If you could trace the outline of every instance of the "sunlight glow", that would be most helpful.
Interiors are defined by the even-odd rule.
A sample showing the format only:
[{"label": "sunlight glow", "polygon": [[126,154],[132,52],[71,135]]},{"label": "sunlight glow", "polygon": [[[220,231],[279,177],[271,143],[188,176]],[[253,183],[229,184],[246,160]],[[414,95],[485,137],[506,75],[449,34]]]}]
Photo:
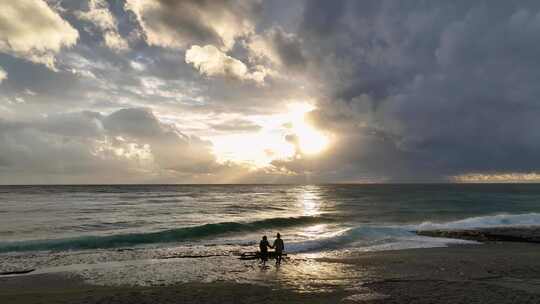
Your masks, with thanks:
[{"label": "sunlight glow", "polygon": [[310,155],[317,154],[323,151],[328,146],[329,142],[328,138],[326,136],[306,122],[305,117],[307,113],[315,109],[313,106],[305,103],[301,103],[299,104],[293,104],[289,105],[291,118],[292,130],[298,141],[298,146],[302,153]]},{"label": "sunlight glow", "polygon": [[281,160],[304,156],[314,156],[324,151],[329,146],[330,141],[326,134],[318,130],[306,121],[306,115],[315,109],[313,105],[306,103],[290,103],[284,112],[267,115],[247,116],[243,118],[261,127],[258,131],[218,134],[207,138],[212,141],[215,154],[220,162],[230,161],[247,165],[253,168],[261,168],[269,165],[275,160]]},{"label": "sunlight glow", "polygon": [[283,140],[281,135],[270,132],[261,131],[256,133],[224,135],[213,138],[214,149],[219,161],[230,161],[247,164],[256,168],[267,166],[273,159],[290,157],[294,155],[294,147]]},{"label": "sunlight glow", "polygon": [[299,143],[299,147],[302,152],[309,155],[321,153],[328,145],[328,139],[322,134],[316,130],[309,126],[305,124],[301,124],[299,125],[295,125],[293,129],[295,133],[298,137]]}]

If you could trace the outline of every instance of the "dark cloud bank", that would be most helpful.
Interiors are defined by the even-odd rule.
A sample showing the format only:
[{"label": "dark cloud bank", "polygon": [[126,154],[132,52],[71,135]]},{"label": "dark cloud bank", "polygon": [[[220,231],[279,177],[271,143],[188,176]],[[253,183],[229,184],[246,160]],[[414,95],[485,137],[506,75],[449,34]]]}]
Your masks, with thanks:
[{"label": "dark cloud bank", "polygon": [[540,3],[532,1],[343,1],[338,4],[327,1],[308,1],[299,32],[317,69],[313,71],[325,87],[319,110],[312,115],[312,120],[322,128],[327,128],[340,134],[339,143],[322,159],[290,162],[283,164],[298,171],[307,168],[328,173],[335,169],[338,176],[355,180],[363,175],[368,178],[379,176],[399,181],[418,180],[443,180],[451,176],[474,172],[489,173],[538,171],[540,164],[539,118],[540,110],[538,78],[540,71],[536,57],[540,50]]}]

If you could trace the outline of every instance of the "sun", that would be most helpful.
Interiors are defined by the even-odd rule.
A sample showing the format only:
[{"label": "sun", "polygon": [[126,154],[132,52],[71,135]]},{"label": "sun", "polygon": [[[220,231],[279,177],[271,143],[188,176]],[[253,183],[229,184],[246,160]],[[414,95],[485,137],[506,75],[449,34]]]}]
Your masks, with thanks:
[{"label": "sun", "polygon": [[306,114],[316,108],[308,103],[296,103],[289,106],[291,121],[291,131],[296,138],[298,147],[303,154],[312,155],[319,154],[327,148],[329,144],[329,140],[327,136],[306,122]]},{"label": "sun", "polygon": [[312,155],[320,153],[327,148],[328,144],[328,138],[320,132],[316,130],[310,126],[304,123],[300,123],[293,126],[293,131],[298,139],[298,146],[302,153]]}]

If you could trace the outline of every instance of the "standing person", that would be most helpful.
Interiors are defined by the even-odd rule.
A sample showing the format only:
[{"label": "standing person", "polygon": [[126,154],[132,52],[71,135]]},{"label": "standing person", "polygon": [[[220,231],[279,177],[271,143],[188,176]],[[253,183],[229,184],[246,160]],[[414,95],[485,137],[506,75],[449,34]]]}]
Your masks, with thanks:
[{"label": "standing person", "polygon": [[274,242],[272,247],[275,248],[276,260],[276,265],[280,265],[281,264],[282,256],[284,248],[284,243],[282,239],[281,238],[280,233],[277,233],[276,238]]},{"label": "standing person", "polygon": [[259,244],[260,250],[260,254],[261,262],[263,265],[263,267],[266,263],[268,259],[268,249],[269,247],[272,248],[267,239],[267,236],[263,236],[262,239]]}]

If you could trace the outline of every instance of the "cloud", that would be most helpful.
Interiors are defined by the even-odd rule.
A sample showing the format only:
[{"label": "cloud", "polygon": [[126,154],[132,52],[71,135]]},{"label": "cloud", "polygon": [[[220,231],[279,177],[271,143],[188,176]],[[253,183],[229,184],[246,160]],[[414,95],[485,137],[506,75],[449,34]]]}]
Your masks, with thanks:
[{"label": "cloud", "polygon": [[[318,114],[313,118],[318,127],[331,129],[342,138],[330,154],[340,162],[334,164],[338,168],[350,168],[360,176],[364,173],[401,180],[416,179],[441,179],[471,172],[528,172],[540,168],[540,163],[535,156],[540,151],[538,121],[535,117],[540,114],[536,98],[539,91],[536,80],[539,75],[534,54],[540,50],[540,45],[534,37],[539,34],[538,19],[540,7],[536,2],[511,3],[503,1],[490,2],[489,6],[481,3],[432,1],[428,4],[387,1],[344,1],[337,5],[312,1],[307,4],[299,35],[303,38],[308,60],[318,67],[310,72],[323,87]],[[324,164],[311,162],[307,170],[323,170]]]},{"label": "cloud", "polygon": [[235,119],[231,119],[219,123],[211,124],[212,128],[218,131],[235,132],[255,132],[260,130],[262,127],[248,120],[237,118]]},{"label": "cloud", "polygon": [[208,76],[222,76],[242,80],[251,80],[260,84],[263,83],[268,73],[265,68],[260,66],[255,68],[253,71],[249,71],[247,66],[243,62],[224,53],[214,46],[212,45],[207,45],[203,47],[195,45],[186,51],[185,59],[186,63],[191,64],[203,75]]},{"label": "cloud", "polygon": [[285,31],[280,27],[273,27],[261,35],[252,35],[246,45],[252,56],[256,59],[266,59],[275,64],[289,68],[303,68],[307,62],[304,53],[302,43],[298,36]]},{"label": "cloud", "polygon": [[132,108],[128,109],[122,109],[112,113],[103,120],[105,128],[115,134],[136,138],[151,138],[160,135],[163,130],[162,125],[150,110],[142,108]]},{"label": "cloud", "polygon": [[104,30],[116,30],[117,26],[117,22],[114,17],[109,10],[107,2],[103,0],[88,0],[88,11],[78,11],[74,14],[80,19],[85,21],[89,21],[96,25],[99,29]]},{"label": "cloud", "polygon": [[214,157],[210,151],[211,144],[196,137],[188,136],[179,131],[174,125],[161,123],[151,110],[142,108],[132,108],[117,111],[105,118],[103,122],[106,129],[116,135],[122,136],[128,139],[132,139],[140,143],[146,143],[150,145],[151,152],[160,168],[182,172],[203,173],[208,171],[215,163]]},{"label": "cloud", "polygon": [[[10,79],[0,85],[1,158],[3,176],[50,177],[71,176],[87,181],[105,175],[124,180],[131,178],[170,181],[273,181],[332,182],[343,181],[440,181],[477,178],[517,177],[540,171],[540,109],[538,105],[540,68],[537,58],[540,51],[540,4],[536,1],[448,1],[410,2],[383,0],[298,1],[291,7],[287,1],[194,0],[176,1],[169,0],[89,1],[24,1],[3,1],[0,5],[0,62]],[[233,163],[218,163],[214,159],[226,159],[202,137],[216,142],[230,135],[249,136],[259,128],[254,122],[286,137],[285,127],[270,124],[274,116],[286,115],[287,103],[310,102],[318,107],[305,118],[316,129],[333,135],[330,146],[321,153],[278,160],[262,171]],[[130,51],[117,54],[104,48],[100,44],[119,50],[126,48],[128,39]],[[61,71],[54,74],[42,64]],[[60,17],[69,18],[70,25]]]},{"label": "cloud", "polygon": [[41,119],[37,119],[33,124],[27,125],[29,128],[33,128],[49,134],[53,134],[69,138],[96,138],[102,135],[105,130],[102,121],[105,117],[103,115],[97,112],[87,111],[83,111],[79,112],[74,112],[53,114]]},{"label": "cloud", "polygon": [[[11,181],[28,180],[33,175],[36,182],[57,182],[73,180],[94,182],[149,181],[163,177],[174,178],[178,181],[199,174],[206,174],[218,167],[212,154],[210,144],[196,137],[183,134],[174,125],[162,123],[148,108],[125,108],[106,115],[90,111],[61,113],[27,121],[14,121],[0,120],[0,170],[4,178],[10,176]],[[8,179],[1,179],[0,182],[7,183]]]},{"label": "cloud", "polygon": [[[0,119],[0,184],[37,183],[166,183],[206,183],[273,182],[297,181],[296,176],[283,168],[271,167],[254,170],[248,166],[231,162],[218,163],[212,152],[212,144],[195,136],[188,136],[172,124],[165,123],[148,108],[124,108],[108,114],[91,111],[65,112],[20,120]],[[245,130],[246,121],[225,122]]]},{"label": "cloud", "polygon": [[1,83],[5,80],[7,79],[8,75],[6,71],[1,67],[0,68],[0,83]]},{"label": "cloud", "polygon": [[126,40],[120,36],[117,32],[112,31],[108,31],[104,33],[104,39],[105,43],[109,48],[118,52],[129,50],[129,46]]},{"label": "cloud", "polygon": [[537,183],[540,179],[540,175],[536,172],[531,172],[527,173],[506,173],[502,174],[476,173],[471,173],[455,176],[451,179],[456,182],[467,183],[496,183],[519,182],[532,182]]},{"label": "cloud", "polygon": [[128,0],[125,5],[126,9],[134,13],[145,34],[147,42],[152,45],[175,48],[187,48],[193,45],[205,45],[210,44],[215,45],[224,50],[232,49],[236,38],[246,35],[254,31],[254,18],[260,6],[260,1],[244,0],[220,0],[214,1],[202,0],[185,0],[181,1],[161,0]]},{"label": "cloud", "polygon": [[67,22],[54,11],[42,0],[20,0],[16,1],[2,1],[0,4],[0,52],[2,52],[37,63],[43,64],[51,69],[55,70],[55,56],[63,47],[70,47],[74,45],[78,38],[78,32]]},{"label": "cloud", "polygon": [[79,11],[75,12],[76,16],[81,20],[90,22],[102,32],[105,45],[115,51],[120,52],[128,50],[129,48],[128,42],[118,33],[118,24],[116,19],[109,10],[109,6],[105,0],[89,0],[88,7],[89,7],[88,11]]}]

